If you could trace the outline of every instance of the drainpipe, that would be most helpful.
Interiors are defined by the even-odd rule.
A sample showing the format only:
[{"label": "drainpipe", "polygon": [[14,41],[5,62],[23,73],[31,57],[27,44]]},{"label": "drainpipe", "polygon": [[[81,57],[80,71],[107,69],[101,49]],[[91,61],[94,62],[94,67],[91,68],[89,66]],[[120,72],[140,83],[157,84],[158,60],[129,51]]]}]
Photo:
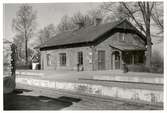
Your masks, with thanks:
[{"label": "drainpipe", "polygon": [[113,62],[113,70],[115,70],[115,55],[114,53],[112,58]]},{"label": "drainpipe", "polygon": [[134,55],[132,53],[132,63],[134,66]]},{"label": "drainpipe", "polygon": [[95,59],[96,55],[95,57],[95,51],[96,51],[94,46],[89,47],[91,48],[92,54],[92,59],[91,57],[92,61],[92,70],[95,71],[95,62],[96,64]]},{"label": "drainpipe", "polygon": [[123,52],[119,51],[120,57],[120,69],[122,69],[122,63],[123,65],[122,58],[122,53]]}]

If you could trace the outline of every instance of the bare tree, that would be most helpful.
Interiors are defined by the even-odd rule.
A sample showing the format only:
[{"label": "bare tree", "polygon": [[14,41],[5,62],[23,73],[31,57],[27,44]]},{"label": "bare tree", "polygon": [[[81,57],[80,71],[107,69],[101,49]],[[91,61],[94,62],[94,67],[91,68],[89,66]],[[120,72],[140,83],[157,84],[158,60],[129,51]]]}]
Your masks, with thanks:
[{"label": "bare tree", "polygon": [[70,17],[68,15],[64,15],[61,19],[61,20],[57,27],[57,31],[58,33],[70,30],[74,28],[74,26],[72,22]]},{"label": "bare tree", "polygon": [[102,11],[104,14],[103,15],[105,22],[109,22],[118,21],[124,19],[129,19],[127,15],[126,16],[126,12],[124,12],[124,7],[119,3],[121,2],[110,2],[112,3],[108,2],[103,4],[100,6],[100,7]]},{"label": "bare tree", "polygon": [[160,30],[161,31],[157,34],[163,33],[164,29],[162,28],[164,28],[163,21],[163,6],[162,2],[157,2],[154,7],[153,10],[152,15],[151,15],[153,20],[159,28]]},{"label": "bare tree", "polygon": [[149,67],[151,66],[151,60],[152,46],[151,35],[150,28],[151,22],[150,24],[152,13],[152,11],[155,5],[155,3],[153,2],[139,2],[136,4],[135,4],[137,8],[140,12],[142,16],[143,22],[144,20],[144,25],[141,25],[141,23],[139,23],[134,15],[136,13],[133,13],[137,11],[135,10],[136,11],[132,12],[134,10],[130,10],[128,5],[124,2],[122,2],[123,7],[124,6],[128,13],[129,17],[130,17],[134,20],[132,21],[135,21],[136,25],[140,26],[139,27],[144,33],[147,39],[146,38],[147,42],[147,46],[146,61],[146,66]]},{"label": "bare tree", "polygon": [[89,26],[93,24],[95,19],[96,18],[98,17],[103,18],[101,10],[90,10],[85,14],[83,14],[80,12],[75,13],[74,15],[70,17],[67,15],[63,16],[60,23],[59,24],[57,28],[57,30],[59,33],[62,32],[66,31],[73,30],[77,27],[76,24],[77,23],[82,23],[83,27]]},{"label": "bare tree", "polygon": [[25,40],[24,39],[25,43],[25,60],[27,65],[28,61],[28,49],[27,45],[28,41],[32,36],[33,32],[35,28],[36,13],[33,11],[32,6],[26,5],[27,4],[20,6],[20,8],[17,13],[15,18],[13,19],[13,23],[12,28],[17,32],[15,33],[23,35]]},{"label": "bare tree", "polygon": [[[161,26],[162,30],[163,28],[163,22],[159,20],[159,18],[157,14],[152,10],[154,10],[157,3],[155,2],[120,2],[118,6],[118,10],[116,10],[116,14],[117,13],[124,16],[120,16],[125,18],[131,20],[138,29],[141,30],[147,39],[147,47],[146,62],[146,66],[149,67],[151,66],[151,57],[152,49],[151,32],[151,20],[153,16],[153,19],[157,24]],[[102,8],[111,12],[114,13],[114,11],[110,4]]]},{"label": "bare tree", "polygon": [[71,18],[73,24],[75,25],[77,23],[81,23],[84,25],[82,26],[87,26],[92,24],[93,23],[92,20],[89,15],[83,15],[83,14],[79,12],[75,14],[74,14]]},{"label": "bare tree", "polygon": [[38,36],[40,43],[41,44],[42,44],[49,39],[53,37],[56,33],[56,27],[52,24],[50,24],[48,25],[42,29],[38,32]]},{"label": "bare tree", "polygon": [[24,43],[24,36],[21,34],[17,34],[13,39],[16,46],[17,44],[17,61],[19,62],[16,62],[21,64],[24,63],[24,60],[23,60],[25,57],[24,53],[23,55],[24,50],[23,49],[24,45],[23,41]]}]

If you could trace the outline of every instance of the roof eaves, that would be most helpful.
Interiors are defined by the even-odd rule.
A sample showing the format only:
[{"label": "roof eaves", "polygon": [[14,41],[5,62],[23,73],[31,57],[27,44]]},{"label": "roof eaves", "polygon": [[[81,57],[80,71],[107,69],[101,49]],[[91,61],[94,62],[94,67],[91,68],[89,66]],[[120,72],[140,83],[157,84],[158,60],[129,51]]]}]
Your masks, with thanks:
[{"label": "roof eaves", "polygon": [[133,27],[136,32],[141,35],[143,40],[146,42],[146,38],[144,34],[142,33],[133,25],[126,19],[124,21],[128,24]]},{"label": "roof eaves", "polygon": [[47,49],[48,50],[62,48],[69,48],[78,47],[85,46],[89,46],[93,44],[92,42],[82,42],[78,43],[74,43],[61,45],[53,45],[42,47],[39,48],[42,49]]},{"label": "roof eaves", "polygon": [[125,20],[117,21],[119,23],[117,23],[110,29],[109,29],[103,33],[93,40],[91,41],[94,42],[100,38],[101,37],[108,33],[108,32],[112,30],[117,26],[119,25],[124,21],[126,20],[124,19]]},{"label": "roof eaves", "polygon": [[117,49],[121,51],[123,51],[123,49],[121,49],[112,45],[108,45],[111,47]]},{"label": "roof eaves", "polygon": [[133,49],[121,48],[113,45],[109,45],[110,47],[123,51],[130,51],[143,50],[145,51],[147,49],[143,48],[142,48],[138,46],[133,45],[131,45],[135,47]]}]

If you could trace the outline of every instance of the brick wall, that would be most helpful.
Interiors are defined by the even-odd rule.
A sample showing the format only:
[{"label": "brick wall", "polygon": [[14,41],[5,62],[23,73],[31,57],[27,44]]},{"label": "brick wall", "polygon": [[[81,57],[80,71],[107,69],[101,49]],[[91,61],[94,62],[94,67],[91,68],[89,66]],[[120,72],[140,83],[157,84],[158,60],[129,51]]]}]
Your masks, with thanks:
[{"label": "brick wall", "polygon": [[[92,70],[92,65],[90,52],[91,54],[92,50],[90,47],[77,47],[75,48],[59,49],[45,51],[41,51],[41,59],[42,69],[47,70],[51,69],[52,70],[77,70],[78,58],[77,53],[80,51],[84,52],[83,53],[83,63],[84,71],[85,69],[87,71]],[[66,53],[66,66],[60,66],[60,58],[59,54],[61,53]],[[47,63],[46,55],[49,54],[51,55],[51,63],[52,61],[51,65],[48,66]]]},{"label": "brick wall", "polygon": [[[112,63],[112,53],[113,49],[108,45],[110,45],[119,41],[120,41],[120,33],[116,33],[114,34],[99,44],[94,47],[79,47],[62,49],[58,49],[45,51],[41,51],[41,63],[42,69],[49,70],[49,69],[54,70],[77,70],[77,66],[78,62],[77,52],[82,51],[83,53],[83,64],[84,70],[88,71],[93,70],[98,70],[98,50],[104,50],[105,52],[105,68],[106,70],[110,70],[113,68]],[[125,41],[123,42],[129,43],[135,45],[141,46],[141,47],[145,46],[144,43],[137,35],[128,33],[124,35],[125,39]],[[59,54],[61,53],[66,53],[66,66],[60,66],[60,58]],[[48,54],[52,55],[51,56],[51,65],[48,66],[46,56]]]},{"label": "brick wall", "polygon": [[[108,45],[112,45],[113,42],[113,44],[120,41],[120,35],[121,37],[120,33],[116,33],[114,34],[105,40],[101,43],[96,46],[95,45],[94,52],[92,53],[96,54],[94,56],[94,60],[93,58],[94,62],[95,62],[93,68],[94,66],[94,70],[98,70],[98,50],[105,50],[105,66],[106,70],[111,70],[113,68],[112,63],[112,51],[115,49],[113,49]],[[125,39],[124,43],[125,42],[131,44],[136,45],[140,47],[144,47],[145,45],[144,46],[144,41],[139,37],[135,34],[132,34],[128,33],[124,35]]]}]

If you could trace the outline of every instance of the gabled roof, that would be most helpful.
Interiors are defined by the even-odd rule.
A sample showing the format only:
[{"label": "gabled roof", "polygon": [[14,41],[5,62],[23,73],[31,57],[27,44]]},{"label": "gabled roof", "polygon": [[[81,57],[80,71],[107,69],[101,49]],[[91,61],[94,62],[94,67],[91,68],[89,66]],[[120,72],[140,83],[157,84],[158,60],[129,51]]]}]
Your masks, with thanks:
[{"label": "gabled roof", "polygon": [[143,34],[136,29],[130,22],[126,20],[121,20],[123,21],[118,21],[110,23],[102,24],[96,26],[94,25],[86,27],[84,27],[80,29],[74,31],[70,31],[64,32],[55,36],[47,41],[43,44],[38,47],[40,48],[53,47],[73,44],[88,43],[96,41],[98,39],[105,34],[105,33],[115,29],[123,29],[130,30],[134,32],[139,35],[146,43],[146,39]]}]

